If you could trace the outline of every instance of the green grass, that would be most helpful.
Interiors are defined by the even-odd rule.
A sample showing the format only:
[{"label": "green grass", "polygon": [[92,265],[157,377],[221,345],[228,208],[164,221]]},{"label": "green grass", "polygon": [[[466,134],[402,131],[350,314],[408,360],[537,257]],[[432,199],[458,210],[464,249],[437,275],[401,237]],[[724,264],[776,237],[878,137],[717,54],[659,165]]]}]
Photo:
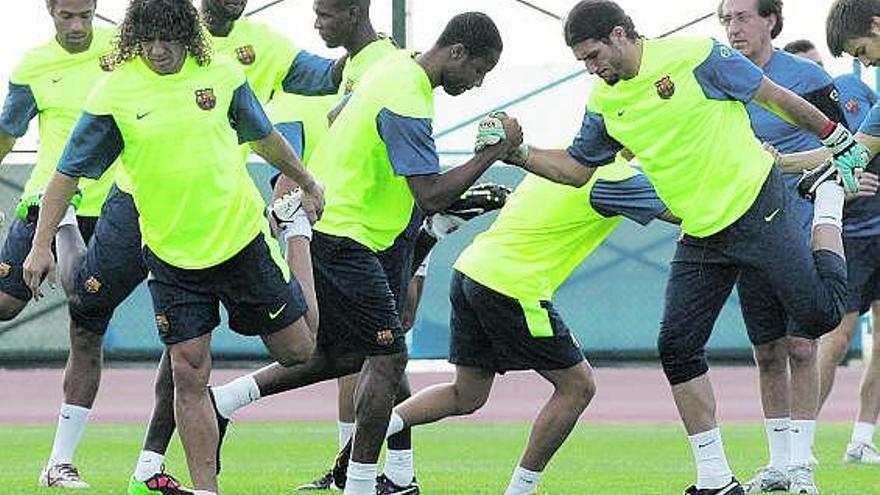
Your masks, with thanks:
[{"label": "green grass", "polygon": [[[575,430],[548,468],[538,492],[545,495],[618,494],[661,495],[680,494],[694,476],[690,451],[681,428],[676,425],[584,425]],[[414,437],[416,448],[416,470],[425,494],[502,494],[527,437],[528,423],[448,422],[416,429]],[[225,494],[288,494],[297,483],[305,482],[326,470],[335,452],[336,432],[334,423],[243,423],[233,425],[224,450],[224,471],[221,477],[221,488]],[[144,427],[127,425],[90,425],[77,454],[77,463],[84,478],[93,485],[92,494],[123,494],[139,450]],[[7,494],[46,494],[36,487],[36,479],[51,446],[53,428],[49,426],[0,425],[0,476]],[[880,494],[880,467],[844,466],[841,461],[849,433],[849,424],[821,424],[817,440],[817,453],[821,463],[816,474],[823,495]],[[723,431],[728,456],[741,480],[750,477],[752,470],[766,462],[767,455],[761,424],[725,424]],[[169,471],[187,479],[181,448],[176,440],[169,452]]]}]

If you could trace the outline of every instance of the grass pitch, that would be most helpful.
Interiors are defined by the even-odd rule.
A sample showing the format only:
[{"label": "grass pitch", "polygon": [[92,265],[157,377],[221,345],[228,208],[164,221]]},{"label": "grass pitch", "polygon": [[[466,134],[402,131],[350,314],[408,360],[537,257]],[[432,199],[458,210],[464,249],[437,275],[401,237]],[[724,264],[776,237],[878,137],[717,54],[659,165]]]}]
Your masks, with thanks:
[{"label": "grass pitch", "polygon": [[[680,494],[694,478],[690,449],[679,425],[580,424],[548,467],[538,493],[546,495],[615,494],[663,495]],[[523,423],[447,422],[415,429],[414,435],[416,470],[424,494],[475,495],[502,494],[527,438],[529,425]],[[335,423],[234,423],[224,447],[223,470],[220,480],[222,493],[240,495],[291,494],[295,486],[325,472],[335,454],[336,434]],[[77,454],[77,464],[84,479],[92,484],[91,494],[123,495],[138,454],[144,429],[141,425],[89,425]],[[36,486],[37,477],[51,447],[54,426],[0,425],[0,474],[6,494],[47,494]],[[816,474],[822,495],[880,494],[880,467],[844,466],[841,461],[851,428],[846,424],[820,424],[816,450],[820,461]],[[722,430],[728,457],[739,478],[744,481],[768,459],[761,423],[724,425]],[[168,471],[188,481],[180,443],[175,439],[168,455]]]}]

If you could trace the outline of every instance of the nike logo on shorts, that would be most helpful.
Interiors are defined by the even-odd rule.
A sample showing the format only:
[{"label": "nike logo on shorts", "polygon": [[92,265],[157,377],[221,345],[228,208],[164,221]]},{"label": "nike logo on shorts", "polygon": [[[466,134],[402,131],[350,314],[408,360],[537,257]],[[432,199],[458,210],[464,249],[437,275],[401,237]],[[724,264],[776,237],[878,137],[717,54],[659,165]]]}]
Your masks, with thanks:
[{"label": "nike logo on shorts", "polygon": [[270,320],[273,320],[277,318],[283,311],[286,307],[288,303],[286,303],[280,307],[277,311],[273,312],[269,311],[269,316]]},{"label": "nike logo on shorts", "polygon": [[773,220],[777,215],[780,211],[778,208],[766,216],[764,218],[767,223],[772,222]]},{"label": "nike logo on shorts", "polygon": [[153,112],[146,112],[144,113],[140,113],[136,114],[136,118],[137,120],[141,120]]}]

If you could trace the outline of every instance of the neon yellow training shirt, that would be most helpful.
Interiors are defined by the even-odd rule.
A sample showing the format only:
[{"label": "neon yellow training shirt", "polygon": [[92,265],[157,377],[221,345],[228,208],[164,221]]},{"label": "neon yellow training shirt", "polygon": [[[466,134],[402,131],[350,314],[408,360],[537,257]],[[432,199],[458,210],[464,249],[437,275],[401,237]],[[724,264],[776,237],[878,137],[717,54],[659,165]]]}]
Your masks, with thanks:
[{"label": "neon yellow training shirt", "polygon": [[[15,68],[10,78],[10,86],[0,123],[0,131],[19,138],[25,134],[30,120],[36,115],[39,120],[39,144],[36,164],[23,190],[22,197],[28,197],[42,193],[54,173],[65,144],[82,111],[84,101],[95,86],[112,68],[110,57],[115,29],[94,29],[92,42],[86,51],[78,53],[68,53],[54,38],[47,43],[28,51]],[[100,177],[98,181],[84,180],[79,184],[84,198],[76,214],[93,218],[99,215],[105,198],[113,182],[112,171]]]},{"label": "neon yellow training shirt", "polygon": [[609,162],[618,150],[625,147],[633,152],[660,196],[672,212],[681,219],[683,232],[696,237],[706,237],[718,232],[735,222],[751,207],[772,167],[773,160],[754,135],[745,104],[751,101],[761,84],[763,73],[759,68],[736,51],[709,38],[668,38],[660,40],[644,40],[641,64],[636,77],[610,85],[599,79],[594,85],[581,132],[569,152],[585,165],[601,165]]},{"label": "neon yellow training shirt", "polygon": [[131,180],[133,198],[139,213],[144,243],[163,261],[178,268],[199,269],[215,266],[231,258],[255,238],[267,226],[255,186],[241,160],[240,143],[261,139],[271,132],[272,127],[240,69],[226,57],[216,56],[208,66],[200,66],[189,56],[179,73],[161,76],[156,74],[139,58],[119,66],[92,94],[59,164],[58,171],[73,177],[92,176],[100,173],[108,161],[121,154],[123,168]]}]

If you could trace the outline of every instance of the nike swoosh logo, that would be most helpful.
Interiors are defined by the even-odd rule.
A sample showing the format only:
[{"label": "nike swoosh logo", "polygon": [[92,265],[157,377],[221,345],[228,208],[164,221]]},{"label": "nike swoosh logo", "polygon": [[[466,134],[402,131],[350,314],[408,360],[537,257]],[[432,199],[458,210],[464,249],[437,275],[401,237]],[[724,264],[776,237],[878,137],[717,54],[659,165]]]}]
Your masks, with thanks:
[{"label": "nike swoosh logo", "polygon": [[621,117],[625,114],[625,110],[621,110],[617,112],[617,116],[620,117]]},{"label": "nike swoosh logo", "polygon": [[716,444],[716,440],[712,440],[704,444],[700,444],[699,443],[698,448],[704,448],[714,444],[715,442]]},{"label": "nike swoosh logo", "polygon": [[144,118],[153,112],[146,112],[144,113],[139,113],[136,115],[136,119],[139,120],[143,119]]},{"label": "nike swoosh logo", "polygon": [[51,81],[54,84],[59,82],[64,78],[52,78]]},{"label": "nike swoosh logo", "polygon": [[774,428],[773,431],[776,432],[782,432],[789,431],[789,428]]},{"label": "nike swoosh logo", "polygon": [[283,311],[286,308],[287,304],[286,302],[284,305],[275,312],[270,312],[269,315],[270,320],[273,320],[277,318]]},{"label": "nike swoosh logo", "polygon": [[68,415],[62,414],[61,417],[62,419],[69,420],[71,419],[70,415]]},{"label": "nike swoosh logo", "polygon": [[772,212],[768,215],[764,217],[765,221],[769,223],[770,222],[775,218],[778,213],[779,213],[780,209],[777,208]]}]

